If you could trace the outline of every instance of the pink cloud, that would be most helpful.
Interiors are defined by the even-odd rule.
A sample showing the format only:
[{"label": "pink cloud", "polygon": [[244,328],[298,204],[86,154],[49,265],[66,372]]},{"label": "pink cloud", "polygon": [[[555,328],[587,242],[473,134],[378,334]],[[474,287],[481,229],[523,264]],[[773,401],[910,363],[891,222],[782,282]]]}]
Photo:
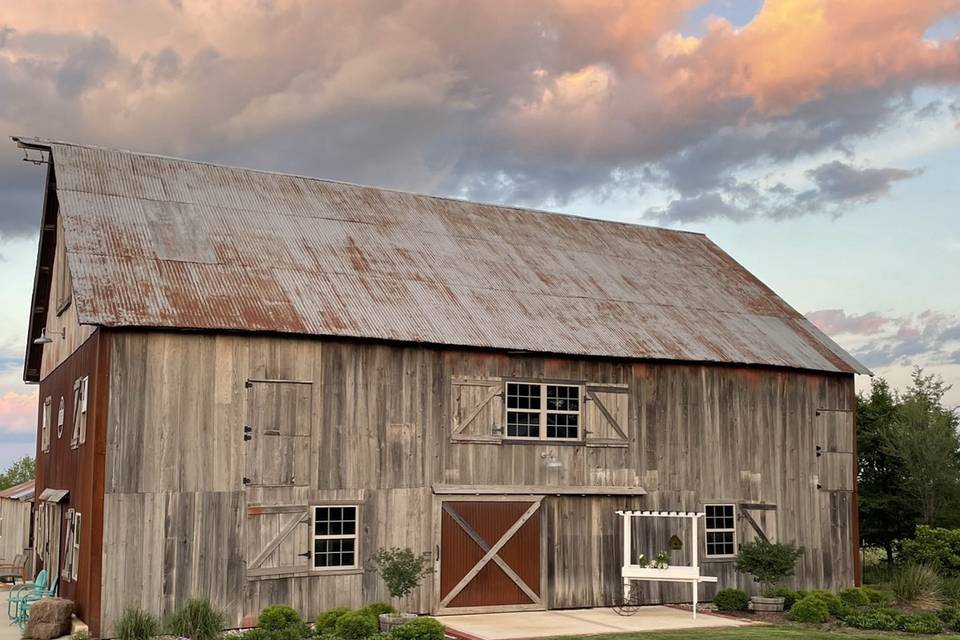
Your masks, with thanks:
[{"label": "pink cloud", "polygon": [[885,317],[877,312],[871,312],[863,314],[848,314],[841,309],[825,309],[807,313],[805,317],[828,335],[839,335],[846,334],[867,336],[881,333],[893,319]]},{"label": "pink cloud", "polygon": [[38,403],[36,389],[25,393],[9,391],[0,397],[0,432],[13,433],[33,433],[36,429]]}]

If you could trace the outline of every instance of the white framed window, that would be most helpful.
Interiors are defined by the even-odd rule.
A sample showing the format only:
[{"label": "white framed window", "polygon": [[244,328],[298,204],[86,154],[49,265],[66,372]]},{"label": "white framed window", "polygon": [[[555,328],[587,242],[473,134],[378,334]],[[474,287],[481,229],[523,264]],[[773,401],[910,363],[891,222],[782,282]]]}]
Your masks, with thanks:
[{"label": "white framed window", "polygon": [[705,558],[727,558],[736,556],[736,516],[734,504],[706,504],[705,508]]},{"label": "white framed window", "polygon": [[332,569],[353,569],[358,567],[357,533],[359,522],[358,518],[359,510],[358,505],[319,505],[313,507],[313,540],[312,567],[317,570]]},{"label": "white framed window", "polygon": [[74,396],[73,431],[71,439],[71,448],[76,448],[85,441],[87,406],[87,400],[89,384],[89,378],[86,376],[76,379],[74,386]]},{"label": "white framed window", "polygon": [[581,421],[582,389],[581,385],[523,382],[506,382],[506,406],[505,437],[511,439],[556,440],[581,440]]},{"label": "white framed window", "polygon": [[52,411],[52,397],[46,397],[44,401],[42,413],[41,436],[41,448],[44,453],[49,452],[50,446],[50,438]]}]

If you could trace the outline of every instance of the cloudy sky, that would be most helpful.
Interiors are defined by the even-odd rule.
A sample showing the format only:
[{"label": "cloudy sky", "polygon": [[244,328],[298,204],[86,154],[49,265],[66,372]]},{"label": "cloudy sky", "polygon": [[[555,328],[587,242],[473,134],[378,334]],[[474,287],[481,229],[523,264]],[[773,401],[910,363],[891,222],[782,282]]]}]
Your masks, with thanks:
[{"label": "cloudy sky", "polygon": [[[960,0],[522,0],[269,1],[5,0],[0,7],[0,134],[43,136],[437,194],[522,205],[704,232],[878,373],[901,387],[916,364],[956,384],[948,402],[960,402]],[[9,142],[0,153],[0,342],[0,465],[35,448],[36,389],[20,383],[44,169],[22,162],[22,154]]]}]

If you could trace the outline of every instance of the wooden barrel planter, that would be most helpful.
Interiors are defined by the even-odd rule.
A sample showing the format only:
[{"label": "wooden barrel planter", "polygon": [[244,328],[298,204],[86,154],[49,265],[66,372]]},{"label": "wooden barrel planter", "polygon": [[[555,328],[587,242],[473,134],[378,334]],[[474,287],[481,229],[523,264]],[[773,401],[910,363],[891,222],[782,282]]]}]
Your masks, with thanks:
[{"label": "wooden barrel planter", "polygon": [[417,618],[417,614],[403,613],[394,614],[388,613],[379,615],[380,632],[389,632],[398,627],[408,622]]},{"label": "wooden barrel planter", "polygon": [[784,610],[784,597],[769,597],[751,596],[751,609],[756,612],[780,612]]}]

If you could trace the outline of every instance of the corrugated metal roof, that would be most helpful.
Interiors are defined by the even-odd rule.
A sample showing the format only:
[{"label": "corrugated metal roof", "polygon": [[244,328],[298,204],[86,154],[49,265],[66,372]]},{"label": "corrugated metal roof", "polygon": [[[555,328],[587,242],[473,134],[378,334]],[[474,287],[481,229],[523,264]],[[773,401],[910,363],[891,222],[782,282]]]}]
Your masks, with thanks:
[{"label": "corrugated metal roof", "polygon": [[31,500],[34,494],[35,480],[31,479],[22,483],[12,486],[0,491],[0,498],[4,498],[18,500]]},{"label": "corrugated metal roof", "polygon": [[826,371],[868,372],[859,364],[703,235],[378,189],[328,181],[57,142],[39,142],[51,149],[77,310],[82,324],[258,331],[381,339],[564,354],[769,365]]}]

